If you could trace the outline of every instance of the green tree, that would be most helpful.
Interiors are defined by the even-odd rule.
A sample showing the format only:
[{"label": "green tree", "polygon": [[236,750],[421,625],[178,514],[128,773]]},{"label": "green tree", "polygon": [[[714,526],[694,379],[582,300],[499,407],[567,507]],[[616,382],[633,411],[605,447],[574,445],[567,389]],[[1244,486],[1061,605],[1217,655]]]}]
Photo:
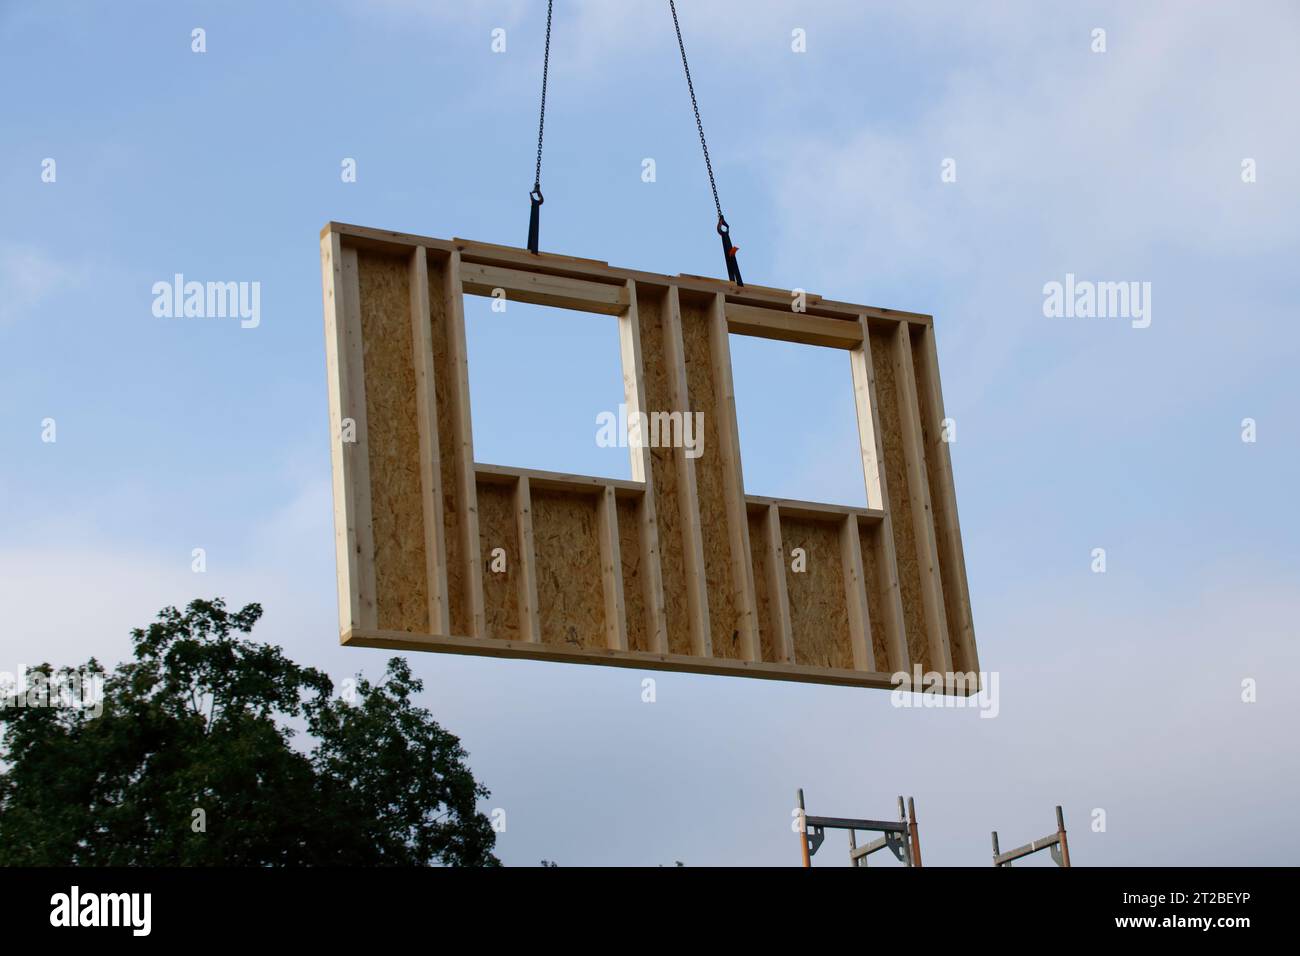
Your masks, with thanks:
[{"label": "green tree", "polygon": [[[167,607],[147,629],[133,630],[134,659],[107,673],[94,660],[75,668],[32,667],[24,695],[9,687],[0,699],[0,863],[12,865],[496,865],[494,830],[475,802],[489,793],[474,780],[459,742],[411,700],[423,687],[404,660],[392,657],[380,684],[358,678],[354,692],[338,698],[323,672],[293,663],[276,647],[246,639],[263,611],[256,603],[230,614],[221,599],[192,601],[184,613]],[[52,688],[101,680],[102,708],[43,705]],[[306,730],[312,746],[295,746],[295,725]]]}]

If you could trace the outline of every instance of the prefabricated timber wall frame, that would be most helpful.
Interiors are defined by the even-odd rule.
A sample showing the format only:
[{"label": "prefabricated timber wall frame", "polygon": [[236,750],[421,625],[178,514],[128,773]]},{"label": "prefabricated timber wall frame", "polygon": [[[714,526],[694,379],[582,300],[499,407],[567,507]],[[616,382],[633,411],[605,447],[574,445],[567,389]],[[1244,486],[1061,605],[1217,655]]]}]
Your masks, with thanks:
[{"label": "prefabricated timber wall frame", "polygon": [[[805,297],[806,311],[794,312],[790,292],[685,275],[672,277],[611,267],[602,262],[454,239],[440,240],[330,222],[321,233],[341,640],[348,646],[461,653],[886,688],[898,686],[894,673],[964,674],[946,692],[975,693],[977,662],[931,317]],[[616,480],[478,463],[474,460],[463,295],[493,295],[617,317],[628,412],[704,412],[703,453],[630,442],[632,480]],[[729,333],[809,344],[848,351],[868,507],[863,508],[759,497],[745,494],[733,391]],[[506,554],[505,572],[492,570],[490,555],[500,547]],[[806,555],[806,570],[790,569],[795,547]]]}]

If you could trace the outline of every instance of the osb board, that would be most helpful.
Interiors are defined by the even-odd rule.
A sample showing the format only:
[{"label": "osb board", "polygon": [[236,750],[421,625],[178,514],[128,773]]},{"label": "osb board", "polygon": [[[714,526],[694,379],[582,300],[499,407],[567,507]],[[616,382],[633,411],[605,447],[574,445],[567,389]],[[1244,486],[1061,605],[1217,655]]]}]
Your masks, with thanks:
[{"label": "osb board", "polygon": [[627,639],[629,650],[652,651],[648,625],[648,613],[645,596],[645,580],[641,573],[641,554],[640,515],[641,499],[623,498],[617,500],[617,512],[625,610]]},{"label": "osb board", "polygon": [[466,593],[467,589],[459,528],[458,491],[454,453],[456,446],[454,423],[456,412],[453,370],[449,355],[446,297],[448,259],[428,256],[428,271],[430,319],[433,358],[438,437],[440,454],[440,482],[443,500],[443,517],[450,630],[455,634],[470,634],[470,617]]},{"label": "osb board", "polygon": [[[668,447],[652,447],[650,451],[652,480],[656,504],[660,566],[670,653],[690,654],[692,649],[685,569],[685,540],[681,520],[677,467],[674,456],[678,451]],[[642,347],[643,383],[647,412],[673,410],[664,347],[663,310],[666,306],[664,293],[638,289],[637,300]]]},{"label": "osb board", "polygon": [[775,645],[772,621],[771,599],[768,583],[768,567],[766,521],[766,512],[751,512],[747,515],[749,526],[750,558],[754,576],[756,608],[756,622],[759,635],[761,659],[765,661],[776,661],[780,659]]},{"label": "osb board", "polygon": [[869,524],[859,521],[859,541],[862,557],[864,582],[866,587],[871,626],[870,634],[874,660],[878,669],[888,670],[889,652],[885,623],[885,596],[887,592],[887,583],[879,557],[884,524],[879,523]]},{"label": "osb board", "polygon": [[379,628],[417,632],[429,630],[426,561],[422,521],[409,521],[409,516],[422,514],[419,444],[409,291],[409,265],[403,258],[360,251],[358,261],[367,429],[366,439],[371,485],[377,620]]},{"label": "osb board", "polygon": [[591,648],[606,647],[604,596],[600,570],[601,558],[597,528],[597,498],[587,495],[533,488],[532,516],[536,557],[536,571],[542,642],[549,644]]},{"label": "osb board", "polygon": [[950,649],[954,670],[963,672],[975,669],[977,663],[967,659],[961,635],[963,620],[962,608],[965,600],[960,587],[962,571],[951,559],[942,535],[946,514],[944,484],[947,473],[947,463],[940,460],[942,446],[941,425],[942,415],[930,402],[928,365],[925,360],[926,351],[925,330],[920,330],[912,334],[912,357],[917,387],[932,515],[936,527],[937,555],[945,606],[948,610],[946,617]]},{"label": "osb board", "polygon": [[892,329],[888,334],[871,328],[870,336],[883,443],[885,478],[888,492],[905,631],[910,661],[921,664],[923,671],[930,671],[931,663],[922,599],[920,576],[902,436],[899,401],[893,363]]},{"label": "osb board", "polygon": [[796,571],[788,567],[786,575],[789,598],[795,661],[800,664],[852,669],[853,663],[838,524],[782,516],[783,555],[788,555],[796,548],[804,549],[806,557],[806,570]]},{"label": "osb board", "polygon": [[[477,482],[477,497],[487,637],[514,641],[520,638],[518,590],[521,570],[514,501],[515,485]],[[493,569],[500,566],[493,553],[498,548],[504,551],[505,571]]]},{"label": "osb board", "polygon": [[681,303],[681,320],[690,412],[703,412],[703,451],[695,461],[695,469],[713,654],[721,658],[740,659],[745,655],[739,625],[740,610],[736,605],[732,581],[731,544],[728,528],[725,467],[720,436],[709,327],[709,307],[684,297]]}]

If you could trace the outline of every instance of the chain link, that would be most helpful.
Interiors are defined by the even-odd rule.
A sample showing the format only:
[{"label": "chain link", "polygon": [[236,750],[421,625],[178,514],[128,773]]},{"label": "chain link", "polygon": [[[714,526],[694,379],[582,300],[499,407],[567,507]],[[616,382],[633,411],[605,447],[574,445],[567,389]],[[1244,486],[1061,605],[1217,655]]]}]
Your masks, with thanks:
[{"label": "chain link", "polygon": [[679,45],[686,79],[701,143],[712,193],[720,223],[725,221],[722,213],[715,180],[701,119],[698,105],[688,64],[674,0],[669,0],[670,8]]},{"label": "chain link", "polygon": [[535,175],[534,192],[540,195],[540,172],[542,160],[544,124],[549,63],[549,48],[551,35],[553,0],[548,0],[547,18],[544,53],[544,62],[541,101]]}]

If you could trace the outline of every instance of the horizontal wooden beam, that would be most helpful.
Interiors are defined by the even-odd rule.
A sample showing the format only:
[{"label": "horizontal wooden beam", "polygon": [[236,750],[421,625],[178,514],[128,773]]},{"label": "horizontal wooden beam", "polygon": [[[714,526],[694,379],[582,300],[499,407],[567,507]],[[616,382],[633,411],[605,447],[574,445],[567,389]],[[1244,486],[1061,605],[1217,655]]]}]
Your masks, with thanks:
[{"label": "horizontal wooden beam", "polygon": [[625,286],[466,262],[462,262],[460,269],[463,288],[466,293],[492,297],[497,289],[504,290],[507,300],[613,315],[618,315],[627,309],[630,301],[628,290]]},{"label": "horizontal wooden beam", "polygon": [[606,648],[577,646],[565,644],[538,644],[489,638],[426,635],[373,629],[353,629],[342,634],[343,646],[450,653],[571,663],[581,663],[691,673],[747,677],[833,685],[894,689],[892,675],[884,672],[868,672],[804,665],[635,651],[618,651]]},{"label": "horizontal wooden beam", "polygon": [[837,523],[847,515],[855,515],[867,523],[875,523],[883,519],[885,513],[880,510],[855,506],[829,504],[751,495],[745,495],[747,512],[756,513],[764,511],[770,506],[777,506],[782,516],[817,521]]},{"label": "horizontal wooden beam", "polygon": [[566,491],[599,496],[605,487],[612,487],[619,498],[635,498],[644,493],[644,483],[629,480],[577,475],[491,464],[475,463],[475,473],[479,481],[495,484],[513,485],[519,477],[528,477],[534,489]]},{"label": "horizontal wooden beam", "polygon": [[861,326],[856,320],[828,318],[793,311],[729,303],[726,307],[728,331],[732,333],[831,348],[852,349],[859,347],[862,340]]},{"label": "horizontal wooden beam", "polygon": [[[463,239],[442,239],[331,221],[322,228],[321,235],[338,234],[345,242],[402,255],[409,255],[409,246],[418,245],[447,254],[457,250],[463,254],[463,265],[480,264],[575,278],[623,282],[629,279],[646,286],[670,287],[710,294],[724,292],[728,302],[777,309],[788,308],[792,298],[792,291],[749,285],[739,287],[724,280],[686,274],[671,276],[608,265],[605,261],[548,253],[532,254],[526,250]],[[932,316],[923,313],[859,305],[827,299],[815,293],[804,293],[810,315],[854,320],[861,314],[882,323],[906,322],[925,325],[932,325]]]}]

